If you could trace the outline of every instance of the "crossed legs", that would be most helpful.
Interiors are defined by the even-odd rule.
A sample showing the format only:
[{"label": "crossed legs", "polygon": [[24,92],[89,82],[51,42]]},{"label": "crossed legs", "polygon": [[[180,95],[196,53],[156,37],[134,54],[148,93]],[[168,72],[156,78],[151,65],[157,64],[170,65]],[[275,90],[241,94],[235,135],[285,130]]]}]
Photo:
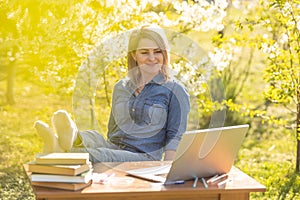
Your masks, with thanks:
[{"label": "crossed legs", "polygon": [[59,110],[54,113],[54,114],[52,118],[52,124],[55,130],[55,133],[49,126],[49,125],[39,120],[34,123],[34,126],[39,136],[43,139],[44,145],[43,152],[45,153],[58,152],[66,152],[70,150],[72,148],[73,144],[77,137],[77,134],[78,130],[75,123],[71,118],[69,114],[64,110]]}]

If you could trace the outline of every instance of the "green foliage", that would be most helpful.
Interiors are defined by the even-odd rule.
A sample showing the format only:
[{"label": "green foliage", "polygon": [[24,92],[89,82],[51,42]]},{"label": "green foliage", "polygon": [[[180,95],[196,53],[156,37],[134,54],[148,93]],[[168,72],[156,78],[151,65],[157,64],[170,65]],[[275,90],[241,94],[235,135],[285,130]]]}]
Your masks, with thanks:
[{"label": "green foliage", "polygon": [[[264,74],[264,78],[268,85],[265,92],[266,98],[277,104],[281,104],[288,108],[291,112],[295,113],[295,119],[290,121],[294,127],[298,127],[300,123],[300,55],[300,23],[299,25],[300,14],[299,1],[283,1],[275,0],[270,2],[270,12],[263,11],[261,20],[265,22],[264,26],[273,28],[277,31],[272,31],[272,37],[266,39],[261,48],[267,54],[268,60],[268,64],[265,69]],[[296,169],[299,173],[300,167],[300,156],[299,158],[300,153],[299,144],[297,151]],[[300,133],[298,129],[295,129],[298,143],[300,143],[299,137]],[[265,19],[268,17],[269,19],[266,23]]]},{"label": "green foliage", "polygon": [[[226,18],[226,28],[225,37],[216,37],[213,42],[218,48],[224,51],[233,58],[240,54],[243,61],[249,54],[248,61],[239,63],[238,59],[231,59],[226,68],[220,72],[224,85],[226,98],[222,105],[228,108],[230,116],[235,112],[242,117],[259,118],[262,123],[275,124],[276,126],[289,127],[293,127],[296,133],[296,139],[300,138],[299,136],[300,132],[294,127],[298,127],[300,123],[300,55],[300,26],[299,21],[300,17],[300,13],[298,1],[284,1],[272,0],[268,1],[260,1],[256,8],[243,15],[235,16]],[[242,91],[246,85],[247,79],[252,67],[254,55],[259,55],[263,62],[264,67],[263,76],[266,86],[262,92],[265,101],[261,106],[255,102],[250,102],[244,103],[241,98],[243,95]],[[268,109],[271,104],[288,110],[289,116],[282,113],[276,113],[268,112]],[[300,149],[297,149],[296,171],[299,171],[299,162]],[[236,47],[240,47],[237,54],[232,53]],[[257,109],[264,105],[264,110]],[[242,68],[236,66],[244,64]],[[242,53],[242,48],[247,50]],[[229,12],[234,14],[234,10]],[[260,55],[256,51],[260,50]],[[242,73],[239,72],[240,68]]]},{"label": "green foliage", "polygon": [[[300,44],[299,40],[300,36],[299,20],[300,10],[297,2],[291,1],[280,1],[270,1],[270,11],[264,10],[262,13],[261,21],[265,22],[264,27],[268,28],[272,27],[271,33],[271,37],[265,39],[261,47],[264,52],[268,54],[268,64],[265,70],[264,79],[269,85],[265,93],[266,97],[273,102],[287,105],[291,103],[299,104],[300,100],[298,95],[300,86],[300,65],[299,67],[300,59]],[[264,20],[267,18],[269,19],[268,21]]]},{"label": "green foliage", "polygon": [[[224,6],[220,0],[213,4],[197,7],[197,1],[136,1],[54,0],[33,0],[27,1],[0,1],[0,23],[6,26],[0,26],[0,55],[2,64],[15,59],[18,67],[16,83],[17,105],[13,107],[6,105],[0,99],[0,133],[0,150],[4,153],[0,156],[1,170],[0,199],[33,199],[33,195],[22,171],[22,164],[32,159],[33,155],[41,150],[42,143],[34,132],[32,125],[35,120],[40,119],[50,123],[51,114],[56,110],[62,108],[72,112],[71,97],[77,82],[81,78],[86,86],[97,90],[83,88],[80,92],[89,100],[84,109],[95,115],[91,125],[94,129],[98,126],[101,133],[105,134],[111,101],[111,95],[114,83],[126,74],[126,57],[110,60],[109,53],[114,53],[116,44],[111,39],[119,33],[124,32],[143,24],[156,23],[165,27],[172,28],[191,37],[204,46],[208,52],[208,59],[200,62],[198,57],[192,55],[194,49],[186,48],[191,53],[190,58],[172,54],[172,67],[179,68],[177,75],[179,79],[186,76],[193,106],[190,116],[190,128],[204,128],[208,125],[214,112],[226,111],[227,115],[225,125],[250,123],[252,127],[239,156],[237,166],[267,186],[267,192],[263,194],[251,194],[256,199],[294,199],[299,198],[300,177],[293,172],[295,158],[294,154],[296,143],[294,135],[281,127],[300,127],[297,107],[300,101],[299,88],[300,76],[299,57],[299,1],[272,0],[259,2],[260,4],[242,14],[240,9],[228,8],[226,19],[222,17]],[[81,77],[77,77],[80,68],[86,67],[86,73]],[[112,48],[111,52],[105,51],[105,42]],[[92,77],[96,77],[97,82],[90,82]],[[224,23],[225,29],[220,26],[219,22]],[[242,1],[246,6],[251,1]],[[260,79],[262,73],[265,83]],[[96,74],[91,73],[95,67]]]},{"label": "green foliage", "polygon": [[[293,153],[295,149],[296,142],[293,135],[290,131],[280,127],[277,131],[273,129],[272,130],[268,129],[268,134],[262,135],[256,135],[252,133],[253,129],[245,142],[244,141],[243,147],[239,154],[239,158],[236,165],[251,176],[267,187],[267,191],[263,194],[259,193],[254,193],[250,196],[254,199],[281,199],[279,200],[295,199],[299,199],[299,174],[295,173],[294,168],[294,162],[295,158]],[[277,134],[270,134],[272,132]],[[290,141],[288,142],[281,142],[283,141]]]}]

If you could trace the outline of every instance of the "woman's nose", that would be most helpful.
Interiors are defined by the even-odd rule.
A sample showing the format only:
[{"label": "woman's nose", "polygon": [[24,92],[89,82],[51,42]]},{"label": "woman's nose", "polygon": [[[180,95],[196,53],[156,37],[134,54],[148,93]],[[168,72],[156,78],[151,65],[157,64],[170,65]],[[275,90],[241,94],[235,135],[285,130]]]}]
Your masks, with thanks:
[{"label": "woman's nose", "polygon": [[154,60],[155,58],[155,53],[154,52],[150,52],[149,54],[149,58],[150,60]]}]

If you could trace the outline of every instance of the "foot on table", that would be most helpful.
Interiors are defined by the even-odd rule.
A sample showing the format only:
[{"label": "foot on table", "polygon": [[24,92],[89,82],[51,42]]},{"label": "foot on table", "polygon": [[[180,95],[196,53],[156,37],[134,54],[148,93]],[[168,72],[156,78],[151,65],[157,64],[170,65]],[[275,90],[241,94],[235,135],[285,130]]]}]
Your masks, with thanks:
[{"label": "foot on table", "polygon": [[77,127],[75,123],[71,118],[69,114],[64,110],[59,110],[55,112],[52,119],[53,126],[55,129],[58,136],[58,142],[61,147],[66,151],[68,151],[72,148],[73,144],[77,137],[77,133],[78,131]]},{"label": "foot on table", "polygon": [[42,121],[39,120],[34,123],[34,127],[36,130],[38,134],[43,140],[44,144],[43,149],[43,153],[61,152],[63,151],[61,147],[59,146],[57,137],[49,126],[49,125]]}]

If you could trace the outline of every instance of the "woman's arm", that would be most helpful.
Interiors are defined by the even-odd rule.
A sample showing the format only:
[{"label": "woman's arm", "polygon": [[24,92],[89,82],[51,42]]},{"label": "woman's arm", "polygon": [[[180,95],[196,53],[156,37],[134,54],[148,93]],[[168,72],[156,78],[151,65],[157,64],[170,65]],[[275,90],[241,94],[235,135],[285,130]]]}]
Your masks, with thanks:
[{"label": "woman's arm", "polygon": [[168,115],[166,129],[165,159],[163,160],[170,160],[174,159],[176,149],[182,136],[186,130],[188,118],[188,114],[190,109],[189,96],[185,88],[180,85],[176,83],[172,89],[173,94],[172,95],[169,104],[168,111]]}]

